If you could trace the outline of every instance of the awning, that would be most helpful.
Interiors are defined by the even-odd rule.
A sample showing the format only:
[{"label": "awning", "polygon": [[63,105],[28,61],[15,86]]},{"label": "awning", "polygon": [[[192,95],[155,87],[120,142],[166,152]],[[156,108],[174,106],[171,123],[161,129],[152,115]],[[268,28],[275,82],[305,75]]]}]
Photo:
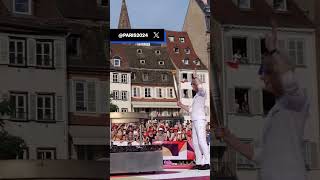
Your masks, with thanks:
[{"label": "awning", "polygon": [[107,127],[99,126],[70,126],[69,129],[70,135],[72,136],[72,140],[74,145],[107,145],[109,141],[109,132],[107,131]]}]

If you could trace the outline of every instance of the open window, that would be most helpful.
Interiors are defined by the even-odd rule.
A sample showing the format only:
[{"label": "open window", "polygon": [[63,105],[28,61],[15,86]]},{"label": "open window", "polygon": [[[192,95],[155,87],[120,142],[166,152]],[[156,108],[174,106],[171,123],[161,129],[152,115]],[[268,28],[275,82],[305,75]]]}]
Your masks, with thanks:
[{"label": "open window", "polygon": [[237,61],[242,64],[247,64],[249,63],[248,59],[247,46],[247,38],[237,37],[233,37],[232,40],[233,60],[236,61]]},{"label": "open window", "polygon": [[188,73],[182,73],[182,79],[183,81],[187,81],[188,79]]},{"label": "open window", "polygon": [[183,89],[183,98],[189,98],[189,94],[188,89]]},{"label": "open window", "polygon": [[247,88],[235,88],[235,97],[234,104],[235,112],[237,113],[241,113],[248,114],[250,113],[249,108],[249,98],[248,100],[249,93],[249,89]]},{"label": "open window", "polygon": [[275,104],[275,98],[273,94],[265,90],[263,90],[263,111],[265,115],[268,113]]}]

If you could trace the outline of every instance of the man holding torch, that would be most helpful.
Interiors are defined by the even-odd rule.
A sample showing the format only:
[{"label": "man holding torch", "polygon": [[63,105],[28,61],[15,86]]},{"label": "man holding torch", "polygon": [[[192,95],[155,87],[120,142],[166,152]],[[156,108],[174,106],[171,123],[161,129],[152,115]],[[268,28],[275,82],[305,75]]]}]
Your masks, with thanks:
[{"label": "man holding torch", "polygon": [[207,123],[205,113],[205,105],[206,93],[202,84],[198,77],[196,75],[196,69],[193,74],[192,81],[191,83],[192,89],[196,94],[193,99],[192,105],[190,107],[183,104],[179,101],[178,100],[177,105],[186,111],[190,113],[191,113],[192,125],[192,140],[196,158],[196,165],[193,169],[206,170],[210,169],[210,152],[209,147],[207,143],[206,136],[206,127]]}]

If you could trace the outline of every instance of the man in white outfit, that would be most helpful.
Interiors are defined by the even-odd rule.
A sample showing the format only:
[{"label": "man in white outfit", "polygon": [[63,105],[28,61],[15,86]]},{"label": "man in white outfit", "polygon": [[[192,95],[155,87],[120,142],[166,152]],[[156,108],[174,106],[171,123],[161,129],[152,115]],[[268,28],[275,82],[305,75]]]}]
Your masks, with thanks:
[{"label": "man in white outfit", "polygon": [[290,64],[286,55],[276,49],[277,35],[275,23],[274,22],[272,34],[266,37],[266,46],[269,52],[264,58],[259,74],[264,82],[266,90],[272,93],[276,98],[276,102],[274,106],[269,112],[266,118],[265,123],[260,140],[252,145],[244,144],[226,128],[224,130],[219,128],[215,131],[216,137],[223,138],[226,143],[248,158],[256,162],[260,166],[259,175],[259,179],[264,180],[305,180],[305,165],[303,151],[303,146],[304,128],[307,117],[308,119],[309,104],[306,96],[300,88],[295,76],[294,67]]},{"label": "man in white outfit", "polygon": [[193,169],[205,170],[210,169],[210,152],[209,147],[206,140],[206,127],[207,123],[205,115],[205,105],[206,93],[203,87],[201,82],[197,76],[196,78],[196,72],[194,72],[193,77],[192,83],[191,83],[193,91],[195,91],[196,95],[194,96],[193,101],[191,107],[184,105],[179,101],[178,100],[177,105],[186,111],[190,113],[191,113],[192,125],[192,140],[196,158],[196,165]]}]

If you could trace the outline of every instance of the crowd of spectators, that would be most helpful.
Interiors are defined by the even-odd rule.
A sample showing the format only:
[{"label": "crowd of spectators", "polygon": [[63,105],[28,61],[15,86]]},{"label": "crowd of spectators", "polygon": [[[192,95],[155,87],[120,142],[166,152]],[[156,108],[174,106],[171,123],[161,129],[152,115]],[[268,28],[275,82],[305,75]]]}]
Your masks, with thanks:
[{"label": "crowd of spectators", "polygon": [[[161,121],[154,120],[150,120],[142,124],[142,128],[140,129],[139,125],[135,123],[117,124],[112,124],[111,134],[112,140],[112,145],[123,146],[151,145],[153,143],[159,141],[161,142],[166,141],[190,141],[192,138],[192,121],[187,121],[183,123],[179,121],[173,121],[159,120]],[[209,128],[210,130],[209,123],[207,129],[208,139],[209,137]],[[142,130],[142,135],[140,138],[140,130]],[[142,143],[139,143],[141,139]]]}]

